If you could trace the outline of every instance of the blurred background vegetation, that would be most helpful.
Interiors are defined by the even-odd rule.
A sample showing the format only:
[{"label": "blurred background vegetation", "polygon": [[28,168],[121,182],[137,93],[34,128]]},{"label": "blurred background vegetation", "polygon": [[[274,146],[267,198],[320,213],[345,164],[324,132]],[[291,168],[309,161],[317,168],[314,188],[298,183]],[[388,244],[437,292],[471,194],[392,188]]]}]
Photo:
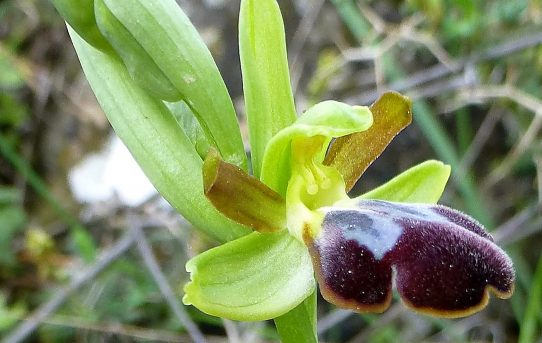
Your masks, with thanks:
[{"label": "blurred background vegetation", "polygon": [[[492,300],[486,310],[464,319],[448,320],[430,318],[407,311],[397,300],[383,315],[360,315],[336,309],[322,300],[319,309],[319,331],[322,342],[542,342],[542,220],[540,216],[542,188],[542,92],[542,0],[455,1],[451,0],[369,1],[341,0],[281,0],[287,35],[293,87],[299,112],[319,100],[334,99],[352,104],[370,104],[382,90],[395,89],[414,98],[414,124],[402,133],[361,179],[353,194],[377,186],[401,171],[425,159],[438,158],[452,165],[454,173],[442,203],[467,211],[489,227],[498,243],[511,254],[517,268],[516,292],[510,301]],[[258,342],[278,340],[272,323],[236,323],[207,316],[192,308],[180,308],[180,286],[186,281],[185,260],[214,244],[200,235],[155,196],[133,207],[116,195],[99,201],[76,199],[68,181],[74,167],[106,146],[111,130],[85,80],[61,19],[47,0],[1,0],[0,5],[0,338],[18,340],[15,333],[25,332],[26,341],[44,342],[191,341],[186,329],[195,322],[210,342]],[[243,100],[237,46],[237,20],[239,1],[211,0],[179,0],[203,36],[218,63],[241,116]],[[136,236],[125,234],[137,222],[144,234]],[[171,303],[167,285],[177,294],[177,305]],[[89,188],[101,186],[93,179],[89,179]]]}]

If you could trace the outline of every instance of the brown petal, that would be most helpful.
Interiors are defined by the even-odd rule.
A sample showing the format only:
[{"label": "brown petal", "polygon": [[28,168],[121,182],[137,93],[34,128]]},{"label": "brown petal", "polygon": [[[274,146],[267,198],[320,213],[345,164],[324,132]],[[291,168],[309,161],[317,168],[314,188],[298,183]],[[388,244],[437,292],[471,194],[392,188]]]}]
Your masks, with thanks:
[{"label": "brown petal", "polygon": [[412,122],[412,118],[411,101],[406,97],[396,92],[386,92],[377,101],[369,107],[373,115],[373,124],[368,130],[352,134],[338,138],[333,142],[323,163],[334,167],[341,173],[345,181],[347,193],[354,185],[368,167],[383,151],[389,144],[396,135]]},{"label": "brown petal", "polygon": [[275,232],[286,228],[286,209],[285,202],[280,195],[255,178],[247,174],[240,168],[232,164],[224,162],[216,150],[212,148],[206,157],[202,168],[205,194],[214,206],[227,217],[241,224],[246,225],[259,232]]},{"label": "brown petal", "polygon": [[325,215],[320,235],[315,238],[305,237],[323,296],[329,301],[339,306],[362,312],[382,312],[389,306],[391,297],[392,270],[395,270],[395,285],[406,305],[419,312],[444,317],[457,317],[469,315],[483,308],[488,302],[488,291],[492,291],[498,298],[509,298],[513,292],[515,276],[511,260],[491,239],[489,234],[473,219],[459,212],[443,206],[404,204],[370,200],[362,200],[355,209],[332,208]]}]

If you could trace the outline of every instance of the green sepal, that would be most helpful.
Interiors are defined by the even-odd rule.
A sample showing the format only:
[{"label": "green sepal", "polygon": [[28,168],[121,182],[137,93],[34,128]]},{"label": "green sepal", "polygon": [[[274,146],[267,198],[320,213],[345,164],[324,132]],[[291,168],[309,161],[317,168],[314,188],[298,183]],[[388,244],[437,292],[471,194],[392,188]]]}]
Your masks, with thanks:
[{"label": "green sepal", "polygon": [[289,74],[283,20],[276,0],[242,0],[240,9],[239,26],[239,48],[243,79],[243,83],[251,149],[251,157],[253,172],[257,178],[260,174],[262,161],[265,148],[268,142],[276,133],[296,120],[295,109]]},{"label": "green sepal", "polygon": [[[124,49],[148,54],[148,58],[140,60],[133,56],[124,59],[124,64],[133,64],[127,68],[140,73],[151,73],[158,68],[182,96],[198,120],[209,142],[215,146],[225,160],[246,169],[248,165],[234,108],[226,87],[218,69],[208,49],[187,16],[174,0],[103,0],[103,4],[129,34],[129,37],[118,31],[118,37],[123,37],[118,43],[116,48],[119,52]],[[139,76],[138,79],[145,80],[153,76]],[[156,67],[144,67],[153,61]],[[134,49],[139,45],[142,50]],[[115,31],[110,35],[117,35]],[[134,40],[128,43],[128,39]]]},{"label": "green sepal", "polygon": [[287,231],[280,232],[266,234],[254,233],[202,253],[188,262],[186,268],[191,274],[191,281],[184,287],[185,295],[182,301],[188,305],[193,305],[207,314],[234,320],[251,321],[268,320],[284,314],[298,305],[316,289],[311,261],[306,246],[289,235]]},{"label": "green sepal", "polygon": [[114,56],[96,50],[77,35],[73,30],[68,29],[85,74],[99,102],[115,131],[130,151],[149,179],[166,200],[188,220],[203,232],[222,242],[234,239],[247,234],[250,230],[228,219],[218,212],[204,195],[201,169],[203,163],[191,142],[163,102],[150,96],[133,81],[121,60]]},{"label": "green sepal", "polygon": [[99,30],[96,23],[94,7],[94,0],[50,0],[63,18],[83,39],[93,46],[103,51],[108,51],[112,49]]},{"label": "green sepal", "polygon": [[112,13],[107,7],[103,0],[95,0],[96,21],[100,30],[114,48],[123,61],[132,77],[138,84],[155,97],[172,102],[182,100],[182,95],[173,85],[168,78],[152,59],[152,58],[132,35]]},{"label": "green sepal", "polygon": [[261,178],[263,182],[283,196],[285,196],[287,187],[291,174],[291,144],[294,139],[301,141],[307,138],[319,136],[323,137],[320,150],[314,157],[316,163],[320,163],[323,159],[328,145],[332,138],[339,137],[368,129],[372,123],[372,115],[367,107],[357,106],[350,106],[346,104],[334,101],[324,101],[312,107],[299,117],[295,123],[279,132],[270,140],[265,152],[262,168]]},{"label": "green sepal", "polygon": [[405,171],[386,183],[352,200],[361,199],[373,199],[399,202],[420,203],[426,203],[430,204],[437,203],[443,192],[450,175],[451,170],[450,166],[438,161],[430,160],[419,164]]}]

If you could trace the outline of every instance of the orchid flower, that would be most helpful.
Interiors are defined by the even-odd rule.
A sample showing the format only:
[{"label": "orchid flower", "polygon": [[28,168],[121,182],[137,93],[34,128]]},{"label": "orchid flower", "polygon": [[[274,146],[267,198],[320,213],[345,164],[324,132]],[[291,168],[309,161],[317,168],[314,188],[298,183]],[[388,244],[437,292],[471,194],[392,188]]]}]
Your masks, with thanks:
[{"label": "orchid flower", "polygon": [[159,192],[169,203],[201,232],[223,244],[198,255],[186,263],[192,279],[186,286],[183,301],[209,314],[225,318],[248,321],[274,319],[283,342],[299,342],[301,334],[316,343],[314,292],[318,283],[323,297],[337,306],[360,312],[382,312],[391,304],[393,283],[405,304],[419,312],[448,317],[467,315],[485,307],[490,292],[503,299],[512,295],[515,279],[512,262],[477,221],[460,212],[437,204],[450,174],[450,168],[439,161],[426,161],[406,171],[376,189],[352,199],[347,193],[396,135],[412,121],[410,100],[395,92],[386,93],[370,107],[352,106],[334,101],[320,102],[297,117],[289,76],[283,23],[277,0],[240,0],[239,41],[244,93],[250,143],[252,174],[247,173],[248,163],[233,103],[215,62],[193,24],[174,0],[51,0],[64,18],[85,74],[110,123]]},{"label": "orchid flower", "polygon": [[[450,167],[436,161],[428,161],[414,167],[373,191],[352,199],[346,194],[360,175],[389,142],[411,120],[410,101],[403,96],[391,92],[383,95],[371,108],[347,105],[328,101],[316,105],[308,110],[292,125],[278,132],[270,141],[265,151],[260,181],[235,166],[222,161],[216,152],[210,152],[203,165],[205,193],[218,210],[230,218],[253,229],[255,233],[207,251],[190,260],[187,265],[192,280],[185,286],[184,302],[212,315],[243,321],[272,319],[293,309],[314,291],[316,280],[325,299],[338,306],[360,312],[381,312],[389,307],[392,296],[392,282],[407,306],[419,312],[444,317],[458,317],[472,314],[487,305],[489,291],[501,298],[511,297],[514,284],[514,272],[511,260],[494,242],[490,234],[474,219],[456,210],[435,203],[443,191],[450,172]],[[363,142],[367,148],[365,152],[359,148]]]}]

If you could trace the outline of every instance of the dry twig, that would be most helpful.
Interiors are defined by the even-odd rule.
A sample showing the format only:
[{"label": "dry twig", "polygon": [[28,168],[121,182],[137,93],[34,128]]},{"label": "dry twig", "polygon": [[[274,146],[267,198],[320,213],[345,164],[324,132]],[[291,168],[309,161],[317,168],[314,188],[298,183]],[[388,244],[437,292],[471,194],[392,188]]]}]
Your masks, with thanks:
[{"label": "dry twig", "polygon": [[125,253],[127,252],[134,242],[134,236],[128,231],[115,245],[105,252],[102,256],[96,263],[85,270],[80,274],[75,276],[68,285],[58,290],[51,299],[34,311],[26,320],[21,323],[6,336],[2,341],[4,343],[18,343],[23,341],[35,331],[46,319],[57,311],[66,301],[73,294],[80,288],[88,282],[92,280]]},{"label": "dry twig", "polygon": [[[426,83],[445,78],[452,74],[459,73],[464,69],[485,61],[504,57],[512,54],[516,52],[542,44],[542,31],[538,31],[518,37],[513,37],[503,43],[494,46],[458,60],[453,65],[452,69],[440,63],[432,67],[426,68],[405,78],[389,84],[389,88],[399,92],[404,92]],[[368,92],[362,93],[357,97],[355,103],[370,103],[378,98],[379,93],[373,89]]]},{"label": "dry twig", "polygon": [[154,280],[167,303],[177,318],[183,325],[189,334],[196,343],[202,343],[206,342],[205,338],[194,322],[190,318],[185,311],[180,305],[174,294],[153,253],[151,248],[144,235],[141,225],[131,219],[132,232],[137,242],[137,247],[145,265],[151,274]]},{"label": "dry twig", "polygon": [[[193,341],[190,336],[185,334],[181,335],[168,331],[156,329],[150,329],[129,325],[124,325],[119,323],[97,322],[89,322],[87,319],[57,315],[43,321],[43,324],[65,327],[94,332],[101,333],[108,335],[114,335],[123,336],[129,338],[157,342],[167,342],[188,343]],[[226,339],[220,338],[215,339],[210,339],[211,342],[226,342]]]}]

